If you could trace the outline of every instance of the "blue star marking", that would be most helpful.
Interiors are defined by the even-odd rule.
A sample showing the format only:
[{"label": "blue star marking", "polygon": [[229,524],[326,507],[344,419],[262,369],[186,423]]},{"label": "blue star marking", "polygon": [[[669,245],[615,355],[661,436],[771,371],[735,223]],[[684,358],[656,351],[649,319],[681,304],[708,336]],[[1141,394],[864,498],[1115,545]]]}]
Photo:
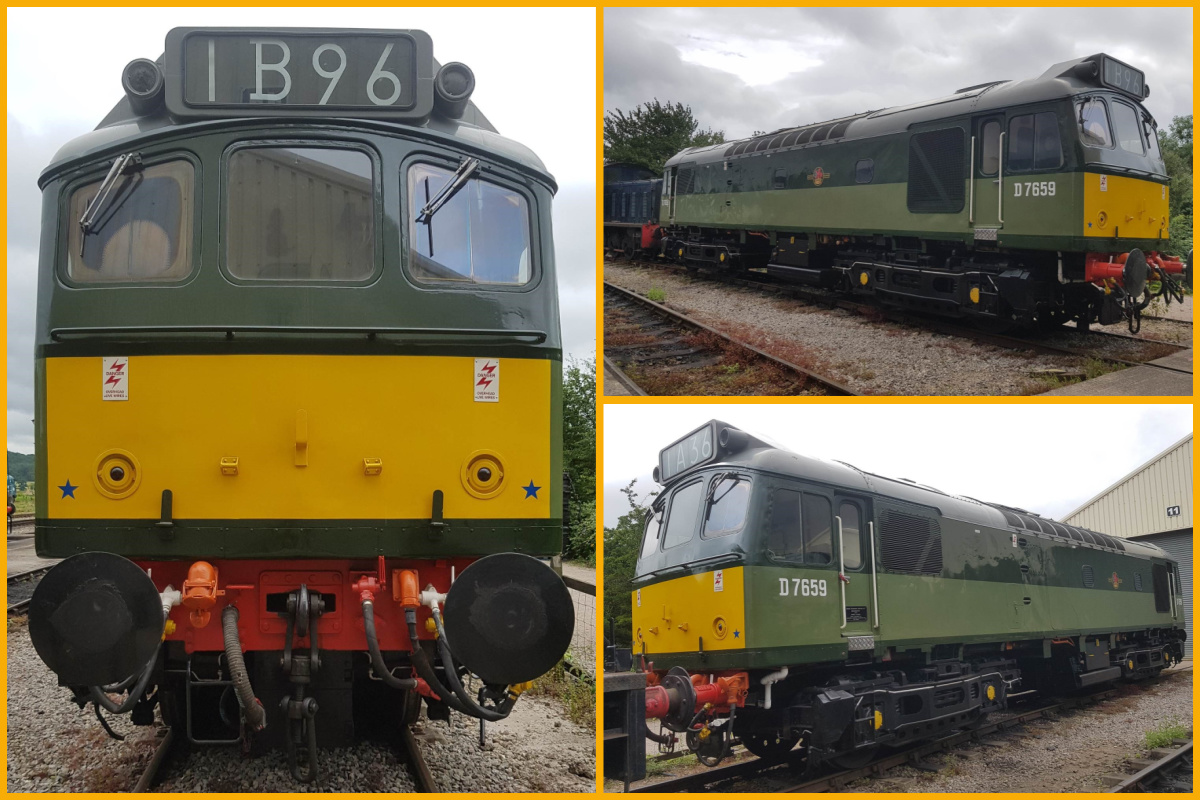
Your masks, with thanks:
[{"label": "blue star marking", "polygon": [[739,638],[740,636],[740,631],[736,630],[735,628],[734,635],[735,639]]},{"label": "blue star marking", "polygon": [[74,499],[74,492],[79,486],[73,486],[68,479],[65,485],[56,487],[62,491],[62,500],[69,497]]},{"label": "blue star marking", "polygon": [[542,487],[534,485],[532,478],[529,485],[521,487],[525,492],[525,499],[533,498],[537,500],[537,493]]}]

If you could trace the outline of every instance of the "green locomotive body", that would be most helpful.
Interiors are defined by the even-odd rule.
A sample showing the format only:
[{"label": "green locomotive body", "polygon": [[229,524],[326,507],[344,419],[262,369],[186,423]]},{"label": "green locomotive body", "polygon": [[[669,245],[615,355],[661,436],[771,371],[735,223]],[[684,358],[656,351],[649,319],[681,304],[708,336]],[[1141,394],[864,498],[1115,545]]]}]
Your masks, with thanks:
[{"label": "green locomotive body", "polygon": [[[733,731],[761,755],[787,750],[802,739],[818,759],[846,759],[877,746],[969,723],[1002,706],[1014,688],[1067,691],[1113,680],[1149,677],[1182,658],[1183,606],[1176,563],[1160,549],[1044,519],[1017,509],[982,502],[783,451],[715,420],[664,451],[656,478],[666,485],[647,528],[634,582],[634,651],[668,689],[677,688],[676,674],[691,674],[696,693],[709,683],[724,687],[707,698],[719,715],[733,716]],[[679,723],[687,698],[681,697],[675,715],[661,714],[669,725]]]},{"label": "green locomotive body", "polygon": [[1140,103],[1149,92],[1140,73],[1103,54],[1054,65],[1036,80],[988,82],[928,102],[879,110],[679,153],[667,162],[660,216],[664,227],[663,254],[693,266],[760,268],[793,280],[847,290],[938,313],[1021,323],[1056,324],[1071,318],[1109,323],[1133,314],[1144,293],[1146,280],[1183,271],[1182,262],[1157,256],[1169,235],[1167,174],[1158,148],[1155,121]]}]

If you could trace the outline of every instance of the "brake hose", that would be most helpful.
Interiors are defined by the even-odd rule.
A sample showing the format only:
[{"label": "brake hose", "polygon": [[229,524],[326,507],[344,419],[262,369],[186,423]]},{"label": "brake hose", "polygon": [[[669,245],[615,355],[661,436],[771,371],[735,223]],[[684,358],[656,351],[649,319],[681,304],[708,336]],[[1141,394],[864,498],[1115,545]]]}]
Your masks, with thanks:
[{"label": "brake hose", "polygon": [[[471,711],[471,715],[489,721],[497,721],[505,719],[511,712],[513,702],[506,702],[499,706],[499,711],[485,708],[477,704],[464,689],[458,677],[456,668],[443,625],[440,612],[435,605],[432,609],[432,613],[439,638],[438,643],[446,673],[451,688],[463,704]],[[506,695],[506,700],[512,695]]]},{"label": "brake hose", "polygon": [[364,621],[364,628],[373,670],[385,684],[393,688],[403,690],[415,690],[418,684],[414,678],[398,678],[388,669],[381,653],[378,643],[373,611],[373,603],[369,600],[364,600],[362,605]]}]

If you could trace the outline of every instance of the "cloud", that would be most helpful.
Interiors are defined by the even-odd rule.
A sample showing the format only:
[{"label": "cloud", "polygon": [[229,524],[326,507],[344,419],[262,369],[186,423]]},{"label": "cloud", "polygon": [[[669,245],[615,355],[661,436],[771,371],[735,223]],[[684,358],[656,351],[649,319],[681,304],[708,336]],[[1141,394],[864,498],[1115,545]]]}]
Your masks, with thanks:
[{"label": "cloud", "polygon": [[1146,104],[1162,125],[1192,111],[1192,8],[1100,9],[980,8],[864,8],[610,8],[605,11],[605,109],[629,109],[652,98],[689,104],[702,126],[725,130],[727,138],[745,137],[755,130],[770,130],[943,96],[965,86],[994,80],[1034,78],[1055,63],[1104,51],[1145,71],[1152,93]]}]

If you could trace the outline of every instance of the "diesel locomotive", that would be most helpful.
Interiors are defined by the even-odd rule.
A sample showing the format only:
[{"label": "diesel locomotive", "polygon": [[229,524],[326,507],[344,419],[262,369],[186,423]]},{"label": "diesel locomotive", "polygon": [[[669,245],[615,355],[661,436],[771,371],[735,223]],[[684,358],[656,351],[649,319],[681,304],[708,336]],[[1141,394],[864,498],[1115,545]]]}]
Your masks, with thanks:
[{"label": "diesel locomotive", "polygon": [[1149,94],[1144,73],[1106,54],[1057,63],[1035,79],[974,85],[934,100],[868,112],[678,153],[666,163],[659,214],[662,256],[691,266],[727,270],[762,268],[782,278],[876,298],[888,304],[972,320],[987,328],[1055,326],[1065,322],[1112,324],[1123,319],[1136,331],[1142,311],[1153,297],[1183,300],[1178,276],[1191,266],[1161,252],[1169,235],[1168,186],[1154,119],[1141,103]]},{"label": "diesel locomotive", "polygon": [[37,481],[36,548],[40,557],[60,559],[31,598],[29,631],[36,650],[81,707],[93,703],[97,717],[129,711],[138,725],[161,719],[193,744],[241,744],[248,749],[286,748],[296,779],[318,777],[318,747],[347,745],[369,725],[409,725],[425,701],[431,719],[455,711],[489,721],[506,717],[522,692],[561,658],[571,640],[575,613],[565,587],[547,561],[560,552],[563,531],[561,349],[551,216],[556,183],[533,151],[500,135],[470,99],[476,80],[467,65],[435,62],[431,37],[419,30],[176,28],[158,60],[136,59],[121,74],[125,95],[95,130],[66,144],[39,178],[43,195],[36,344]]},{"label": "diesel locomotive", "polygon": [[715,419],[662,450],[654,477],[663,487],[648,518],[633,583],[633,656],[646,675],[645,716],[663,727],[650,737],[666,743],[678,732],[709,766],[721,761],[734,735],[760,757],[782,757],[799,744],[807,765],[863,763],[876,749],[971,725],[1005,706],[1011,692],[1029,689],[1066,692],[1111,681],[1149,678],[1183,657],[1184,613],[1177,563],[1157,547],[1063,524],[1012,507],[949,495],[932,488],[789,452]]},{"label": "diesel locomotive", "polygon": [[615,162],[604,165],[604,189],[603,208],[605,249],[632,255],[659,249],[662,229],[657,221],[663,181],[656,174],[642,166]]}]

